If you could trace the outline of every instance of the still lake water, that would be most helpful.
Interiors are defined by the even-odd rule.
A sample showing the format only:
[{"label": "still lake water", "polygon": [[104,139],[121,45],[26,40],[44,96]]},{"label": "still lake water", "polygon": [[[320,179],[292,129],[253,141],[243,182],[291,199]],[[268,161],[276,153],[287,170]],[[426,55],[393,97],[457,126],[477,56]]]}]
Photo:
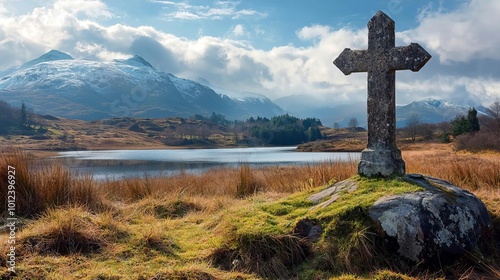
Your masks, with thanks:
[{"label": "still lake water", "polygon": [[91,174],[97,180],[110,179],[117,179],[127,177],[142,177],[146,174],[150,176],[166,176],[175,175],[181,172],[198,174],[213,168],[224,167],[236,167],[242,164],[247,164],[253,167],[267,166],[271,165],[276,166],[312,164],[328,161],[336,161],[359,160],[361,153],[317,153],[295,152],[296,147],[262,147],[256,148],[209,149],[139,150],[115,150],[93,151],[77,151],[61,152],[55,159],[67,166],[74,172],[80,174]]}]

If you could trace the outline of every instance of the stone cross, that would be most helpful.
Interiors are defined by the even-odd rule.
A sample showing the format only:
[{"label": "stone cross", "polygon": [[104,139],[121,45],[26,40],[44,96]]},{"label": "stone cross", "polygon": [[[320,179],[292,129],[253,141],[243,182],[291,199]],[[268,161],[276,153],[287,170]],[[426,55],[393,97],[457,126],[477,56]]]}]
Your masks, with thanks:
[{"label": "stone cross", "polygon": [[358,173],[363,176],[372,177],[380,176],[385,177],[405,175],[405,164],[396,145],[395,110],[395,70],[406,70],[419,71],[432,56],[418,44],[412,42],[409,46],[395,47],[395,22],[380,10],[368,23],[368,50],[353,50],[346,48],[333,63],[346,75],[356,72],[368,72],[368,92],[367,105],[368,127],[368,143],[366,149],[362,151],[361,158],[358,167]]}]

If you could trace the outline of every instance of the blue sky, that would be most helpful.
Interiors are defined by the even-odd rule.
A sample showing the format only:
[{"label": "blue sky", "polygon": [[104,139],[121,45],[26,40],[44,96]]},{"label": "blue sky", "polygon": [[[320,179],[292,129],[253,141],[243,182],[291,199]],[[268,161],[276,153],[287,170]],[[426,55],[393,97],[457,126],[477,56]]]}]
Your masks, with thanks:
[{"label": "blue sky", "polygon": [[[247,40],[255,47],[267,50],[277,46],[292,44],[296,46],[304,46],[308,44],[297,37],[296,32],[306,26],[317,25],[325,25],[340,29],[347,26],[354,28],[364,28],[367,22],[378,10],[382,10],[394,19],[401,30],[413,28],[417,25],[417,18],[422,11],[428,9],[452,10],[465,1],[447,1],[377,0],[338,1],[326,0],[274,0],[219,1],[193,0],[189,1],[135,0],[129,1],[109,0],[104,1],[118,17],[108,20],[109,23],[126,23],[132,26],[150,25],[164,32],[191,39],[195,39],[201,36],[230,37],[239,37],[243,40]],[[234,31],[239,25],[244,35],[235,36]]]},{"label": "blue sky", "polygon": [[355,0],[349,1],[315,0],[302,1],[296,0],[127,0],[0,0],[0,69],[24,63],[52,49],[63,51],[78,59],[88,59],[105,61],[140,54],[157,69],[194,80],[205,79],[218,86],[230,89],[251,91],[263,94],[274,100],[291,95],[303,96],[310,102],[329,106],[366,100],[366,74],[354,74],[346,77],[331,63],[344,48],[363,49],[367,46],[366,22],[380,9],[396,21],[397,45],[404,45],[414,42],[420,43],[434,58],[418,73],[403,71],[397,74],[397,103],[402,104],[425,98],[440,98],[472,105],[488,105],[500,98],[500,16],[500,0],[439,0],[425,1],[403,0]]}]

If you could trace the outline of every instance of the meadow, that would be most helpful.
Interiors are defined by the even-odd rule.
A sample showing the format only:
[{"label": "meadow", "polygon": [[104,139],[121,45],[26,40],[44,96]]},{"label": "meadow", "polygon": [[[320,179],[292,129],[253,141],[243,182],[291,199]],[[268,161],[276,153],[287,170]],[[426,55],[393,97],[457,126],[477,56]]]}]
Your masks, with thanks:
[{"label": "meadow", "polygon": [[[117,181],[96,181],[90,176],[74,176],[61,165],[42,166],[26,152],[16,151],[0,155],[0,199],[7,201],[7,190],[10,184],[7,172],[10,166],[15,168],[16,221],[15,250],[15,268],[17,279],[290,279],[489,279],[500,278],[500,243],[492,242],[489,256],[482,256],[472,253],[447,266],[428,268],[416,264],[398,268],[389,261],[359,267],[355,258],[370,259],[373,253],[370,242],[366,242],[340,256],[341,250],[325,265],[320,265],[311,257],[303,240],[291,234],[294,225],[287,225],[291,231],[265,237],[256,235],[262,219],[271,218],[253,211],[253,209],[269,209],[291,197],[300,197],[355,175],[357,170],[357,162],[325,162],[314,165],[253,168],[244,165],[238,168],[217,169],[198,175],[184,173],[169,178],[153,177],[134,178]],[[448,144],[434,144],[403,151],[408,173],[420,173],[444,179],[477,195],[486,205],[493,220],[496,234],[492,240],[500,240],[500,155],[496,153],[456,153]],[[9,233],[4,230],[0,236],[2,280],[13,274],[8,271]],[[252,265],[242,266],[227,254],[235,253],[234,242],[246,244],[245,253]],[[1,204],[2,217],[7,217],[7,204]],[[273,208],[278,217],[282,208]],[[363,232],[361,241],[371,233]],[[228,264],[225,259],[233,260]]]}]

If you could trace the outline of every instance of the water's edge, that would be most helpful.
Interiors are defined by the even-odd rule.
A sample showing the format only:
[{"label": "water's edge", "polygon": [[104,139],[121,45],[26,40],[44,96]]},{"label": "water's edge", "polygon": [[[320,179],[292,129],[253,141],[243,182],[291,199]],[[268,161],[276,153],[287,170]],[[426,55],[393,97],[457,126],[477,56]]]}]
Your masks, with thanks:
[{"label": "water's edge", "polygon": [[254,167],[312,164],[330,161],[339,161],[358,160],[360,155],[356,153],[333,152],[325,153],[304,153],[296,152],[296,147],[268,147],[264,148],[242,148],[220,149],[199,149],[121,150],[85,151],[75,151],[61,152],[51,159],[59,162],[68,167],[76,174],[90,174],[96,179],[118,179],[126,177],[141,177],[145,175],[154,176],[169,176],[178,174],[182,172],[199,174],[210,169],[222,167],[236,167],[242,164],[247,164]]}]

